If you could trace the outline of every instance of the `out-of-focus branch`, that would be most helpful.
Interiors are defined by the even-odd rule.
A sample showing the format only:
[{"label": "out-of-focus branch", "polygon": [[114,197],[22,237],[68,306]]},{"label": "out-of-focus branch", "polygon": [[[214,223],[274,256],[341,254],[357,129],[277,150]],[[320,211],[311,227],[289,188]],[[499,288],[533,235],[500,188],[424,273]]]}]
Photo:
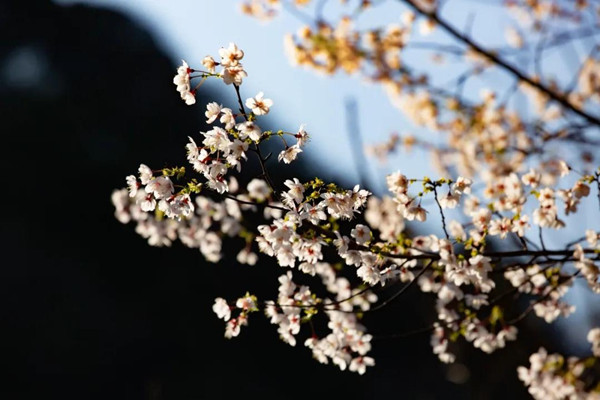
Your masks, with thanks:
[{"label": "out-of-focus branch", "polygon": [[599,205],[600,207],[600,172],[596,172],[595,176],[596,178],[597,187],[598,191],[597,195],[598,197]]},{"label": "out-of-focus branch", "polygon": [[347,124],[346,129],[349,139],[349,144],[351,148],[354,161],[359,180],[360,186],[365,189],[369,190],[369,179],[367,173],[367,169],[369,164],[364,153],[364,145],[362,140],[358,123],[358,112],[356,100],[352,98],[347,98],[345,102],[346,124]]},{"label": "out-of-focus branch", "polygon": [[521,81],[525,82],[534,87],[577,115],[596,125],[600,126],[600,118],[590,114],[578,108],[561,95],[557,93],[526,75],[502,59],[492,52],[485,49],[460,32],[453,26],[438,15],[435,10],[431,11],[419,5],[413,0],[400,0],[418,13],[432,20],[453,37],[471,48],[488,59],[496,65],[515,76]]},{"label": "out-of-focus branch", "polygon": [[594,46],[587,57],[581,62],[579,67],[577,73],[573,75],[571,82],[567,85],[566,92],[567,93],[569,93],[573,91],[577,85],[578,79],[585,65],[587,60],[594,58],[596,54],[600,51],[600,46]]}]

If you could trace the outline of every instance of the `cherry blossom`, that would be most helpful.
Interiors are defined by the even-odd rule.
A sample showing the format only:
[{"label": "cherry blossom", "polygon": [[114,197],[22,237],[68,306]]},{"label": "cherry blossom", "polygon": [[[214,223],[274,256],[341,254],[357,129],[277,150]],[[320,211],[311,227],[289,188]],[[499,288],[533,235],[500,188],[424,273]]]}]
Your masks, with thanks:
[{"label": "cherry blossom", "polygon": [[263,98],[265,93],[259,92],[256,96],[252,98],[248,98],[245,103],[246,106],[250,108],[255,115],[264,115],[268,113],[270,109],[273,104],[273,100]]},{"label": "cherry blossom", "polygon": [[[382,159],[399,148],[428,150],[436,176],[408,176],[394,168],[381,179],[388,191],[380,195],[357,185],[349,189],[317,177],[306,181],[290,174],[277,182],[270,171],[297,160],[310,138],[303,123],[296,129],[263,130],[263,119],[274,103],[261,91],[243,101],[241,84],[248,75],[242,64],[245,54],[234,42],[218,50],[218,62],[209,54],[201,60],[202,70],[181,62],[173,81],[182,99],[191,106],[196,100],[192,79],[215,79],[236,96],[231,105],[212,101],[203,106],[208,130],[189,135],[183,146],[187,165],[153,169],[140,163],[137,173],[125,175],[124,186],[111,194],[115,218],[121,223],[135,225],[135,231],[152,246],[171,246],[176,240],[200,253],[208,262],[219,263],[226,252],[250,270],[259,267],[261,260],[272,259],[281,270],[272,299],[259,298],[250,291],[229,299],[217,297],[211,307],[217,318],[223,320],[225,338],[240,336],[253,314],[263,314],[272,325],[275,335],[287,345],[307,348],[315,361],[361,375],[376,367],[371,348],[379,344],[363,322],[364,314],[383,308],[411,287],[421,296],[429,296],[432,306],[430,348],[442,363],[452,363],[463,356],[454,346],[467,345],[486,353],[502,351],[520,336],[518,325],[526,316],[551,323],[577,311],[566,297],[577,278],[591,293],[600,293],[599,236],[596,228],[575,226],[570,218],[585,209],[597,210],[595,191],[600,189],[600,170],[590,167],[593,157],[578,159],[559,148],[561,142],[588,145],[589,136],[577,133],[598,122],[586,104],[598,101],[598,61],[591,55],[582,65],[570,88],[570,93],[542,78],[517,75],[513,90],[526,96],[534,118],[511,106],[497,90],[485,89],[473,100],[434,87],[428,76],[416,76],[401,63],[417,22],[420,35],[442,30],[465,48],[457,56],[473,68],[472,76],[494,67],[515,73],[504,61],[502,52],[492,53],[458,33],[437,12],[437,1],[406,0],[400,23],[377,30],[357,31],[350,16],[334,24],[324,21],[286,38],[286,47],[294,62],[326,74],[342,72],[365,76],[383,88],[387,96],[414,125],[443,135],[444,143],[439,145],[422,135],[393,135],[382,145],[372,146],[372,154]],[[592,344],[592,355],[586,359],[550,354],[543,348],[529,357],[530,367],[519,367],[516,373],[534,398],[594,398],[593,390],[582,382],[583,375],[600,356],[600,328],[592,328],[585,339]],[[276,2],[264,3],[258,0],[246,3],[245,12],[257,16],[274,16]],[[525,27],[507,29],[507,42],[517,51],[527,51]],[[550,11],[511,1],[506,7],[542,20]],[[266,142],[277,148],[277,161],[262,153]],[[562,236],[563,244],[543,239],[548,232]],[[577,117],[582,122],[571,133],[568,123]]]},{"label": "cherry blossom", "polygon": [[298,154],[302,152],[303,150],[297,145],[293,145],[280,152],[278,156],[278,160],[282,161],[286,164],[289,164],[297,158]]}]

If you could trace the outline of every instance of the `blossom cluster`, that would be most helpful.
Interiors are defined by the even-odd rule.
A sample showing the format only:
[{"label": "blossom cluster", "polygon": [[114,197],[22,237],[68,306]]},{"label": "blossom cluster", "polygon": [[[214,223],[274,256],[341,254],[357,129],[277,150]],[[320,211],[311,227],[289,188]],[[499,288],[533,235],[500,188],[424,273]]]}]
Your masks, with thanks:
[{"label": "blossom cluster", "polygon": [[[373,2],[364,2],[353,12],[343,12],[340,18],[331,20],[319,15],[312,24],[306,22],[294,33],[285,36],[285,50],[293,64],[331,75],[341,71],[361,77],[382,87],[392,103],[417,126],[448,135],[445,146],[438,146],[428,141],[407,136],[406,147],[421,146],[430,152],[433,163],[444,177],[460,175],[472,179],[485,170],[484,180],[491,182],[504,176],[506,172],[518,172],[533,166],[540,170],[557,160],[547,156],[566,142],[586,144],[591,143],[582,129],[570,130],[569,113],[575,111],[597,125],[599,119],[590,113],[598,103],[598,69],[600,64],[595,49],[582,61],[569,85],[559,83],[556,79],[534,76],[528,79],[517,73],[516,80],[500,99],[503,83],[496,90],[484,89],[479,99],[462,96],[462,88],[470,81],[493,69],[502,69],[514,73],[511,62],[504,60],[515,55],[528,56],[536,47],[536,69],[542,71],[541,53],[548,48],[567,43],[575,43],[580,36],[561,33],[562,24],[580,24],[583,36],[597,29],[595,6],[587,0],[557,4],[549,1],[510,1],[505,4],[507,16],[515,20],[506,30],[507,49],[476,47],[469,36],[457,34],[439,14],[436,1],[403,0],[405,7],[399,11],[399,21],[361,30],[360,17],[373,7]],[[464,72],[457,77],[455,92],[436,84],[430,75],[407,66],[406,61],[414,48],[429,52],[439,64],[447,57],[464,64]],[[430,34],[441,22],[444,26],[444,32],[462,45],[450,46],[420,43],[419,39]],[[390,140],[380,145],[370,145],[366,148],[383,159],[397,148],[398,138],[393,133]],[[263,7],[279,8],[280,2],[256,0],[244,11],[261,18]],[[507,107],[508,101],[520,95],[527,98],[533,112],[525,114],[520,107]],[[567,163],[594,156],[584,147],[568,156]],[[534,35],[544,31],[537,46],[529,45],[524,38],[528,31]],[[302,0],[289,5],[301,11],[311,2]],[[540,155],[538,160],[530,155]],[[550,34],[557,30],[555,38]]]},{"label": "blossom cluster", "polygon": [[586,358],[570,357],[566,358],[559,354],[549,354],[546,349],[542,347],[529,357],[530,367],[519,366],[518,371],[519,378],[528,388],[528,392],[536,399],[591,399],[600,399],[600,383],[594,376],[594,368],[597,368],[600,357],[600,328],[593,328],[588,332],[587,339],[592,345],[592,355]]},{"label": "blossom cluster", "polygon": [[[182,65],[178,67],[177,73],[173,79],[173,82],[176,86],[182,100],[189,105],[193,105],[196,101],[195,96],[196,90],[201,83],[207,78],[213,76],[221,78],[228,85],[233,84],[239,86],[247,75],[241,62],[245,53],[234,44],[236,43],[230,43],[227,48],[223,47],[219,50],[220,62],[217,62],[212,56],[208,55],[202,60],[202,64],[206,69],[206,71],[198,70],[191,68],[185,60],[182,60]],[[194,88],[191,87],[191,79],[200,77],[203,80]],[[216,74],[216,71],[216,66],[222,66],[222,71]],[[198,73],[195,77],[193,73]]]},{"label": "blossom cluster", "polygon": [[[239,89],[246,74],[240,62],[245,53],[232,43],[219,51],[220,62],[207,55],[202,62],[206,71],[192,70],[184,60],[174,79],[178,93],[188,105],[196,101],[190,82],[197,71],[201,79],[216,78],[233,87],[238,101],[239,110],[209,101],[204,114],[211,129],[187,140],[185,147],[191,170],[181,167],[154,170],[144,164],[124,179],[127,187],[113,192],[116,219],[123,223],[135,222],[137,232],[153,246],[168,246],[177,239],[190,248],[197,248],[210,263],[222,261],[225,239],[240,239],[236,261],[254,266],[262,256],[273,259],[285,272],[279,277],[277,300],[264,300],[249,291],[233,301],[218,296],[213,305],[214,314],[225,322],[225,338],[238,337],[252,314],[261,310],[276,328],[279,339],[294,347],[300,340],[318,362],[363,374],[376,363],[370,354],[372,337],[361,316],[381,308],[413,286],[435,299],[435,319],[430,328],[432,352],[444,363],[453,363],[459,340],[489,354],[517,339],[518,323],[531,313],[549,323],[576,311],[563,299],[577,276],[583,277],[593,292],[600,293],[600,235],[588,228],[583,236],[559,249],[545,247],[542,232],[564,230],[567,218],[589,200],[592,184],[600,185],[600,170],[581,173],[560,157],[550,157],[532,162],[508,148],[518,144],[523,151],[534,148],[523,128],[506,110],[496,105],[494,95],[486,94],[474,114],[464,113],[449,126],[437,116],[433,99],[411,93],[418,106],[418,119],[436,129],[451,129],[452,155],[464,158],[455,170],[465,172],[434,179],[408,177],[398,170],[384,177],[389,194],[378,196],[357,185],[350,190],[317,178],[305,182],[293,176],[283,181],[280,189],[271,179],[260,145],[276,137],[284,144],[277,161],[289,164],[301,153],[309,138],[303,124],[296,132],[263,130],[257,122],[270,112],[274,102],[261,92],[243,101]],[[545,369],[547,354],[539,353],[526,373],[520,368],[519,375],[534,393],[543,393],[546,378],[555,384],[556,370]],[[247,159],[256,155],[262,170],[244,186],[237,179]],[[354,43],[342,29],[318,34],[333,39],[338,52]],[[401,31],[373,39],[373,45],[398,50]],[[440,221],[442,230],[416,234],[425,222]],[[402,287],[383,301],[377,290]],[[600,349],[597,331],[590,335],[596,357]],[[525,311],[507,296],[530,301]],[[345,69],[359,68],[343,58],[335,58]],[[530,231],[537,227],[540,240],[533,240]],[[262,221],[258,224],[247,218],[250,213]],[[316,285],[299,282],[298,275]]]}]

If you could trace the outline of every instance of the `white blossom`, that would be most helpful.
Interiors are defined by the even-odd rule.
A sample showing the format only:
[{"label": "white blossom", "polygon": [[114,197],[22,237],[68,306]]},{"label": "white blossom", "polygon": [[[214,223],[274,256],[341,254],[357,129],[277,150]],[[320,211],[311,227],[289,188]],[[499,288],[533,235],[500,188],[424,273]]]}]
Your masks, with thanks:
[{"label": "white blossom", "polygon": [[227,303],[225,299],[221,298],[216,298],[214,304],[212,308],[215,313],[216,313],[218,318],[227,321],[231,318],[231,309],[229,305]]},{"label": "white blossom", "polygon": [[289,164],[297,158],[298,154],[302,152],[303,150],[299,147],[296,145],[295,145],[287,147],[284,151],[283,149],[278,156],[278,161],[282,161],[287,164]]},{"label": "white blossom", "polygon": [[273,100],[263,98],[265,93],[259,92],[256,96],[252,98],[248,98],[245,103],[246,106],[250,108],[255,115],[264,115],[268,113],[270,109],[273,104]]},{"label": "white blossom", "polygon": [[214,122],[219,115],[222,109],[222,106],[215,102],[211,102],[207,104],[207,109],[205,113],[206,119],[207,117],[206,123],[210,124]]},{"label": "white blossom", "polygon": [[235,45],[237,44],[230,42],[227,48],[222,47],[219,51],[219,54],[221,58],[220,64],[227,67],[231,67],[239,65],[239,61],[244,57],[244,52]]}]

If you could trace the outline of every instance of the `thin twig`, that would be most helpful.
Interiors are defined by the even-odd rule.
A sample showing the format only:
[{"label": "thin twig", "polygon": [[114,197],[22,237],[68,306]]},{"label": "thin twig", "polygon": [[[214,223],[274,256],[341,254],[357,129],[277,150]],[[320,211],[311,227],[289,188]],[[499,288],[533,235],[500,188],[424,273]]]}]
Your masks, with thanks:
[{"label": "thin twig", "polygon": [[530,304],[523,312],[516,317],[506,322],[509,325],[513,325],[519,322],[529,315],[536,305],[544,301],[554,292],[561,286],[575,278],[579,274],[581,270],[579,270],[574,274],[572,275],[564,281],[553,288],[546,294]]},{"label": "thin twig", "polygon": [[372,287],[371,286],[367,286],[361,290],[341,300],[333,301],[328,303],[324,303],[322,304],[324,309],[327,310],[334,310],[338,311],[338,309],[336,308],[330,309],[324,307],[332,306],[336,306],[340,304],[350,300],[363,294],[372,289]]},{"label": "thin twig", "polygon": [[233,195],[228,194],[224,194],[225,197],[235,201],[239,203],[244,204],[256,206],[266,208],[270,208],[280,210],[285,212],[289,212],[291,210],[279,206],[266,203],[262,203],[244,200],[238,198]]},{"label": "thin twig", "polygon": [[543,233],[542,228],[540,225],[538,231],[539,236],[540,244],[543,250],[545,251],[546,249],[543,237]]},{"label": "thin twig", "polygon": [[582,236],[578,238],[567,243],[566,246],[568,248],[586,239],[586,236]]},{"label": "thin twig", "polygon": [[[275,198],[279,200],[279,196],[275,188],[272,180],[266,168],[265,161],[261,153],[259,144],[255,142],[255,149],[254,149],[257,154],[260,166],[262,171],[262,175],[274,194]],[[238,85],[233,84],[236,94],[239,106],[239,111],[243,114],[245,119],[248,121],[248,117],[243,103]]]},{"label": "thin twig", "polygon": [[417,281],[420,276],[433,264],[434,260],[430,260],[418,273],[409,283],[404,286],[397,292],[389,298],[383,302],[376,306],[366,311],[371,312],[376,311],[386,306],[396,299],[401,295],[406,292],[406,291],[413,283]]},{"label": "thin twig", "polygon": [[310,15],[306,14],[298,9],[293,3],[290,3],[286,1],[282,1],[281,3],[286,11],[299,20],[308,25],[309,25],[313,24],[313,20]]},{"label": "thin twig", "polygon": [[599,171],[595,173],[597,186],[598,191],[598,195],[597,193],[599,205],[600,207],[600,171]]},{"label": "thin twig", "polygon": [[[439,327],[446,327],[454,324],[463,322],[466,318],[460,318],[444,322],[443,323],[437,322],[429,326],[397,334],[383,335],[374,335],[373,340],[400,339],[424,333],[427,333],[432,331]],[[533,309],[535,305],[543,301],[553,292],[559,287],[570,280],[575,278],[578,275],[579,271],[560,284],[555,287],[547,294],[530,305],[525,311],[515,318],[506,322],[506,325],[513,325],[524,319]],[[494,303],[490,303],[486,308],[490,308]]]},{"label": "thin twig", "polygon": [[434,185],[433,184],[434,197],[439,209],[441,216],[443,230],[445,234],[447,240],[450,240],[450,237],[447,231],[446,227],[445,216],[441,205],[438,199],[436,186]]},{"label": "thin twig", "polygon": [[[375,341],[379,340],[396,339],[401,339],[424,333],[428,333],[432,331],[437,327],[444,325],[434,324],[429,326],[397,334],[381,335],[374,335],[373,340]],[[457,321],[452,321],[445,324],[449,325]]]}]

